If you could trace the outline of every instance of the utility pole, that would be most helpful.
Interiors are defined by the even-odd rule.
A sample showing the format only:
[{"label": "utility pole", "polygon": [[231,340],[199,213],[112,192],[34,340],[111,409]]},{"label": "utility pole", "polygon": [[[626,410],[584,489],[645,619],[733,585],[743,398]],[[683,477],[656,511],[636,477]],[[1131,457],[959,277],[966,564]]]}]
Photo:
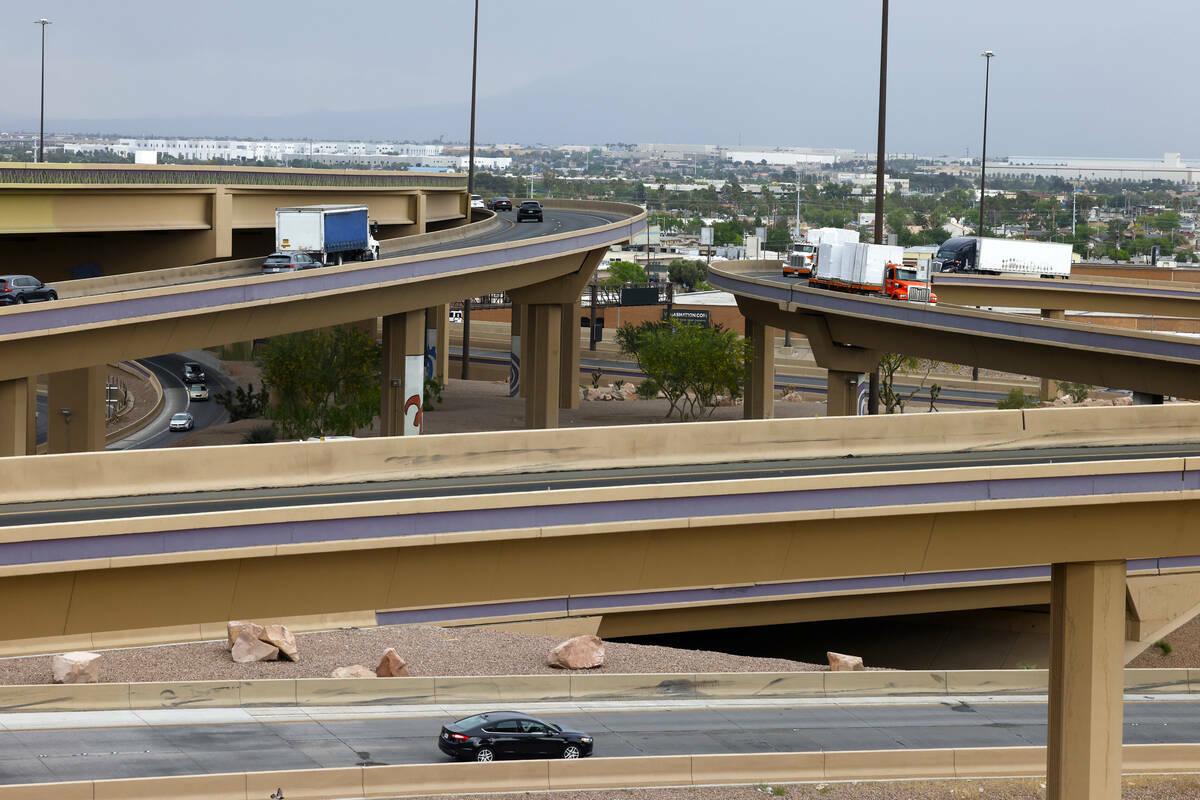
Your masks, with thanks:
[{"label": "utility pole", "polygon": [[46,26],[53,23],[45,18],[34,20],[34,24],[39,24],[41,27],[41,91],[40,110],[39,143],[37,162],[45,163],[44,123],[45,91],[45,36]]},{"label": "utility pole", "polygon": [[983,138],[981,162],[980,218],[978,235],[982,237],[984,232],[984,213],[986,169],[987,120],[988,116],[988,102],[990,78],[990,60],[995,55],[993,51],[987,50],[981,54],[985,59],[985,98],[983,128]]},{"label": "utility pole", "polygon": [[[474,169],[476,118],[477,58],[479,7],[479,0],[474,1],[474,20],[471,97],[468,179],[468,222],[473,214],[470,205],[474,184]],[[470,350],[470,323],[471,297],[463,300],[463,320],[461,380],[469,380]]]}]

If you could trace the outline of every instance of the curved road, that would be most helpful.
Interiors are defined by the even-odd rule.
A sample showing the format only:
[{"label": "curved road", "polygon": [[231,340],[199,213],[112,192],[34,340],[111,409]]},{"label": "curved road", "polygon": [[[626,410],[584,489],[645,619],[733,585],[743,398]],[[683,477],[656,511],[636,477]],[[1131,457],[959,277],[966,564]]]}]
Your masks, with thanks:
[{"label": "curved road", "polygon": [[8,503],[0,512],[0,527],[167,515],[183,516],[208,512],[362,502],[410,498],[494,494],[535,490],[556,491],[582,488],[802,476],[981,466],[1001,466],[1195,456],[1200,455],[1200,444],[1166,444],[1149,446],[1075,447],[1028,449],[974,453],[918,454],[731,463],[518,474],[469,476],[443,479],[415,479],[395,481],[152,495],[29,503]]},{"label": "curved road", "polygon": [[[374,709],[355,719],[343,709],[294,708],[0,715],[0,784],[175,775],[448,762],[435,745],[440,725],[479,710],[478,706],[448,709],[392,707]],[[1046,745],[1047,714],[1045,702],[909,698],[888,704],[763,702],[756,707],[737,701],[679,704],[679,710],[643,709],[613,703],[553,706],[530,712],[561,725],[593,734],[596,757],[694,754],[992,747]],[[1125,703],[1123,739],[1128,744],[1192,743],[1200,739],[1200,702],[1174,698]]]}]

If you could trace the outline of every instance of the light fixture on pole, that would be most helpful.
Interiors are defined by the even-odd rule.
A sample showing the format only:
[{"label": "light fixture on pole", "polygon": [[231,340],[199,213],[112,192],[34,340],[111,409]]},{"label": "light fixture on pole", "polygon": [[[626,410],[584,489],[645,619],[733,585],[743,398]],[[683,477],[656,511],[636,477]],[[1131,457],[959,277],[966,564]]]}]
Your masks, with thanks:
[{"label": "light fixture on pole", "polygon": [[983,126],[983,138],[981,162],[981,176],[979,229],[978,235],[983,237],[984,229],[984,211],[986,176],[986,160],[988,104],[990,77],[990,60],[996,55],[990,50],[985,50],[981,55],[985,60],[985,96]]},{"label": "light fixture on pole", "polygon": [[[479,0],[474,1],[474,21],[471,96],[468,180],[467,216],[470,223],[473,212],[471,208],[471,198],[474,192],[474,176],[476,112],[477,60],[479,5]],[[463,320],[461,364],[461,380],[469,379],[470,348],[470,325],[471,297],[463,300]]]},{"label": "light fixture on pole", "polygon": [[39,24],[41,27],[41,92],[39,138],[38,158],[36,160],[39,162],[45,162],[44,125],[45,73],[45,30],[47,25],[52,24],[49,20],[42,18],[34,21],[34,24]]}]

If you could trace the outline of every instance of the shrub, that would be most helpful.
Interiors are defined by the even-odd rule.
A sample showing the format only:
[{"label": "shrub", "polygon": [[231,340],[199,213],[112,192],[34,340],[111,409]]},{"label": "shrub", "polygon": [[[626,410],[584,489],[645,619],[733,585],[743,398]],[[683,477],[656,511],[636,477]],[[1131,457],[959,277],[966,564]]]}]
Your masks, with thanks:
[{"label": "shrub", "polygon": [[277,441],[277,434],[273,424],[268,423],[253,427],[243,435],[242,444],[271,443]]},{"label": "shrub", "polygon": [[1037,403],[1037,399],[1031,395],[1026,395],[1019,387],[1013,387],[1006,396],[997,402],[997,409],[1022,409],[1034,407]]}]

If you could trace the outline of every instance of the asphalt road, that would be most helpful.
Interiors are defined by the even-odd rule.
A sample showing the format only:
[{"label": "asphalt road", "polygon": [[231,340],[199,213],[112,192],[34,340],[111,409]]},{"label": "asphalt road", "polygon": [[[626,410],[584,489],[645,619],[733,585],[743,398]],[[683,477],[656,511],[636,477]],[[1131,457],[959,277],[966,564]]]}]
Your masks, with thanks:
[{"label": "asphalt road", "polygon": [[8,503],[0,511],[0,526],[86,521],[161,515],[183,515],[221,511],[361,502],[420,497],[438,497],[617,486],[927,469],[943,469],[957,467],[1019,465],[1188,456],[1200,456],[1200,446],[1185,444],[1074,448],[1048,448],[970,453],[916,454],[729,463],[500,475],[467,476],[443,479],[414,479],[395,481],[117,497],[31,503]]},{"label": "asphalt road", "polygon": [[[187,712],[158,712],[142,715],[151,722],[133,726],[14,730],[0,718],[0,784],[251,771],[448,762],[436,747],[437,732],[452,716],[391,716],[383,713],[360,719],[319,718],[294,721],[213,724],[172,722]],[[1047,712],[1044,703],[1013,702],[979,703],[915,701],[913,705],[812,705],[748,707],[738,704],[674,711],[570,711],[536,716],[594,735],[596,757],[692,754],[990,747],[1045,745]],[[1200,701],[1158,700],[1125,704],[1124,743],[1133,744],[1200,742]]]},{"label": "asphalt road", "polygon": [[207,370],[206,381],[210,395],[210,401],[193,401],[189,399],[183,377],[183,364],[191,359],[179,354],[172,354],[139,360],[156,375],[164,390],[164,404],[159,414],[143,429],[109,446],[108,450],[141,449],[168,446],[191,432],[175,432],[168,430],[168,423],[173,414],[186,411],[193,415],[195,421],[194,430],[225,422],[229,418],[224,409],[212,399],[216,394],[229,388],[229,384],[212,370]]}]

